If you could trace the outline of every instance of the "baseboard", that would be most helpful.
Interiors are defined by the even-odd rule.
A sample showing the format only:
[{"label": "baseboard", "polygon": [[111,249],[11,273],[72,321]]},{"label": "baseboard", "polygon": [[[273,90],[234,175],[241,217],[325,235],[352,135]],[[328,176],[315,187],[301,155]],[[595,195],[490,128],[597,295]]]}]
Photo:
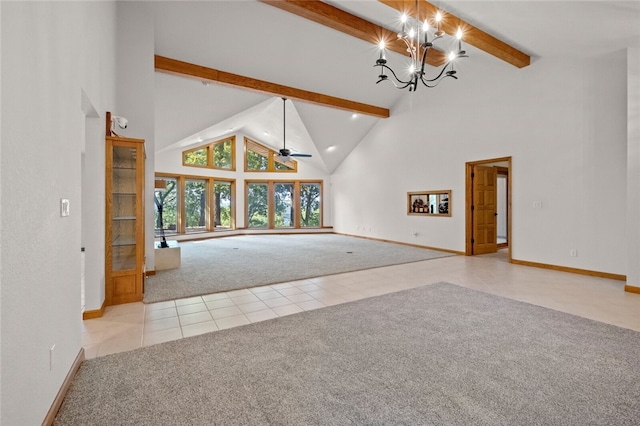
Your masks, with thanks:
[{"label": "baseboard", "polygon": [[427,249],[444,252],[450,253],[458,255],[465,255],[464,252],[447,249],[429,246],[408,243],[391,240],[382,239],[351,234],[333,232],[333,234],[366,239],[370,240],[390,243],[419,248],[423,249]]},{"label": "baseboard", "polygon": [[156,271],[154,270],[148,270],[145,272],[145,276],[147,277],[156,275]]},{"label": "baseboard", "polygon": [[81,364],[85,358],[84,348],[81,348],[68,373],[46,416],[42,423],[43,426],[48,426],[52,425],[65,397],[68,390]]},{"label": "baseboard", "polygon": [[511,263],[526,266],[535,267],[554,270],[558,271],[591,276],[621,281],[626,281],[626,275],[615,274],[597,271],[587,270],[583,269],[547,264],[514,259],[511,259]]},{"label": "baseboard", "polygon": [[104,300],[102,305],[100,309],[96,310],[85,311],[84,310],[82,319],[85,320],[97,318],[99,318],[103,316],[106,308],[106,300]]},{"label": "baseboard", "polygon": [[625,285],[625,291],[628,292],[633,293],[640,294],[640,287]]}]

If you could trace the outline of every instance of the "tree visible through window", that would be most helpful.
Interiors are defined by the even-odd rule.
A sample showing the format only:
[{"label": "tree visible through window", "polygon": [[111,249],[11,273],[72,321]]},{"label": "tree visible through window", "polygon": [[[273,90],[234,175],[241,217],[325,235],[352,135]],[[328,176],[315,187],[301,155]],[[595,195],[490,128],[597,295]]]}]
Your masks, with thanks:
[{"label": "tree visible through window", "polygon": [[[163,226],[165,235],[177,233],[177,223],[178,201],[177,180],[174,178],[162,178],[156,180],[165,182],[165,188],[156,188],[154,192],[154,201],[155,207],[154,211],[155,235],[157,237],[161,235],[161,231]],[[162,227],[161,227],[159,210],[162,209]]]},{"label": "tree visible through window", "polygon": [[183,152],[183,161],[184,165],[197,166],[206,167],[208,164],[208,147],[200,148],[193,150]]},{"label": "tree visible through window", "polygon": [[183,151],[183,165],[188,166],[201,167],[205,167],[217,169],[235,170],[235,162],[234,158],[235,148],[235,136],[229,138],[209,143],[209,144],[192,149]]},{"label": "tree visible through window", "polygon": [[268,218],[268,183],[248,183],[247,188],[248,201],[247,206],[248,228],[267,228],[269,223]]},{"label": "tree visible through window", "polygon": [[318,227],[321,225],[320,216],[320,183],[300,183],[300,223],[301,227]]},{"label": "tree visible through window", "polygon": [[274,221],[275,227],[292,227],[295,225],[294,202],[293,198],[294,194],[294,183],[275,183],[274,188],[275,194],[274,198],[275,202],[275,214]]},{"label": "tree visible through window", "polygon": [[214,207],[215,211],[214,228],[226,228],[228,229],[232,227],[231,206],[232,195],[231,192],[232,187],[231,182],[220,182],[216,181],[214,184]]},{"label": "tree visible through window", "polygon": [[213,157],[213,168],[222,169],[233,169],[233,142],[230,138],[219,142],[217,142],[212,145]]},{"label": "tree visible through window", "polygon": [[245,138],[245,170],[251,172],[263,171],[272,172],[297,172],[297,162],[293,160],[283,161],[277,154],[277,152],[262,145],[250,139]]},{"label": "tree visible through window", "polygon": [[187,233],[192,232],[200,232],[206,230],[206,182],[202,180],[193,180],[189,179],[185,181],[185,212],[186,216],[185,221],[185,229]]}]

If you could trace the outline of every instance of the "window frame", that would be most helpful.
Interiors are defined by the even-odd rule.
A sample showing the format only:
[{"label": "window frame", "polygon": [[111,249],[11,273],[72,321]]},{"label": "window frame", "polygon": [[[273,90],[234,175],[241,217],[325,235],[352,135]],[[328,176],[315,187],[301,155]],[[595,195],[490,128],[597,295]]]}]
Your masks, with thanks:
[{"label": "window frame", "polygon": [[[278,159],[278,152],[269,148],[263,144],[245,136],[244,139],[244,171],[248,173],[297,173],[298,169],[298,162],[294,160],[291,160],[284,162]],[[248,151],[257,152],[249,147],[250,144],[255,144],[267,152],[267,170],[254,170],[248,168]],[[284,165],[287,167],[292,167],[289,169],[276,169],[276,163]],[[263,154],[257,153],[261,155]]]},{"label": "window frame", "polygon": [[[323,198],[323,181],[311,179],[307,180],[275,179],[246,179],[244,183],[245,187],[244,196],[244,208],[245,228],[249,230],[249,185],[253,183],[268,184],[268,228],[254,228],[257,229],[276,229],[280,230],[295,229],[320,229],[324,227],[323,222],[324,211]],[[275,227],[275,184],[294,184],[293,206],[295,214],[294,226],[288,227]],[[302,227],[300,215],[300,184],[318,184],[320,193],[319,214],[319,225]]]},{"label": "window frame", "polygon": [[[203,145],[197,147],[182,151],[182,166],[189,167],[206,168],[210,169],[228,171],[236,171],[236,136],[233,135],[228,137],[214,141],[209,142]],[[224,168],[215,166],[214,161],[214,146],[227,142],[228,140],[231,144],[231,168]],[[189,164],[185,162],[185,156],[189,153],[201,150],[206,148],[207,165]]]},{"label": "window frame", "polygon": [[[222,232],[226,230],[235,230],[237,225],[236,216],[236,206],[237,202],[236,195],[236,179],[196,175],[179,174],[156,172],[154,178],[159,179],[174,178],[177,182],[177,200],[178,204],[177,219],[177,227],[175,235],[192,235],[207,232]],[[205,181],[205,230],[193,232],[186,232],[186,218],[185,189],[187,180],[198,180]],[[225,182],[231,185],[230,191],[231,205],[230,211],[231,219],[231,227],[227,229],[215,229],[215,208],[213,196],[216,182]]]}]

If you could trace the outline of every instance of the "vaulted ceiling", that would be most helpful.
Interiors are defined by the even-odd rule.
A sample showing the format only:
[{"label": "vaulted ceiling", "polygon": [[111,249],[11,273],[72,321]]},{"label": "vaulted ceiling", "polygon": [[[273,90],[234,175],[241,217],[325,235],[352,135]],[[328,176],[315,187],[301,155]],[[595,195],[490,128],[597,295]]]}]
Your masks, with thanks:
[{"label": "vaulted ceiling", "polygon": [[[344,30],[308,16],[310,12],[295,13],[260,1],[215,1],[169,2],[160,1],[153,4],[155,23],[155,55],[202,67],[204,75],[186,76],[156,71],[156,151],[161,152],[186,149],[239,131],[275,149],[282,147],[283,107],[281,97],[288,96],[286,140],[287,148],[314,155],[300,160],[320,170],[331,173],[385,114],[379,111],[389,110],[392,116],[394,106],[401,96],[428,96],[428,90],[445,90],[449,81],[435,89],[424,89],[412,94],[397,90],[390,84],[375,84],[378,72],[373,67],[378,51],[377,46],[357,35],[348,26],[360,31],[366,24],[348,21]],[[494,38],[508,46],[496,54],[470,38],[465,46],[471,61],[501,61],[503,67],[527,67],[525,62],[514,63],[500,56],[506,54],[522,62],[529,55],[532,66],[539,57],[586,57],[613,52],[631,46],[640,47],[640,1],[440,1],[437,6],[474,27],[480,36]],[[356,1],[341,0],[319,3],[320,9],[336,8],[335,14],[368,21],[372,25],[396,32],[399,13],[396,8],[412,5],[414,1]],[[349,102],[363,107],[355,117]],[[389,53],[395,62],[402,62],[401,54]],[[430,6],[420,0],[423,12]],[[336,99],[347,104],[331,104]]]}]

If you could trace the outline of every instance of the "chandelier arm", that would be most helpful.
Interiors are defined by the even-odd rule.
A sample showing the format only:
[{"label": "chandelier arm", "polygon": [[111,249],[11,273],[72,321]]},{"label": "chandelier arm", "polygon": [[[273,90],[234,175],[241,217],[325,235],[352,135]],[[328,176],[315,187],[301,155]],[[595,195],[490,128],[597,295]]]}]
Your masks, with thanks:
[{"label": "chandelier arm", "polygon": [[426,45],[422,56],[421,75],[424,75],[424,70],[426,62],[426,58],[430,49],[430,47]]},{"label": "chandelier arm", "polygon": [[[448,75],[446,75],[439,79],[430,80],[426,80],[422,78],[420,79],[423,85],[427,87],[428,88],[435,88],[444,78],[449,77],[451,77]],[[434,82],[435,80],[435,83],[433,84],[429,84],[430,82]]]},{"label": "chandelier arm", "polygon": [[[448,61],[443,67],[440,72],[437,76],[431,79],[427,79],[423,78],[423,76],[420,77],[421,81],[426,84],[425,82],[433,82],[437,81],[442,78],[443,78],[443,74],[444,74],[447,68],[451,63],[451,61]],[[448,75],[444,76],[447,77]]]},{"label": "chandelier arm", "polygon": [[398,83],[405,84],[404,88],[405,87],[407,87],[410,83],[411,85],[411,80],[407,82],[400,79],[393,70],[388,66],[384,64],[377,64],[373,66],[378,66],[383,68],[389,71],[393,76]]}]

